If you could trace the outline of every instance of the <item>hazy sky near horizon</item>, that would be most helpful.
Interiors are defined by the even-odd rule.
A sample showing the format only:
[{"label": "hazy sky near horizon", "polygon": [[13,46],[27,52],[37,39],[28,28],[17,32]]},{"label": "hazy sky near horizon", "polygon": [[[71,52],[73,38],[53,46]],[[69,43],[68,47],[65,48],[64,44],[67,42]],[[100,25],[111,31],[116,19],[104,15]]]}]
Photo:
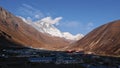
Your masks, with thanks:
[{"label": "hazy sky near horizon", "polygon": [[66,31],[71,33],[74,34],[83,33],[81,34],[86,34],[92,30],[93,29],[103,24],[116,20],[120,19],[120,0],[0,0],[0,6],[4,8],[14,14],[14,15],[21,16],[28,19],[32,19],[34,21],[44,18],[49,16],[50,17],[54,19],[55,18],[61,18],[61,21],[60,19],[59,24],[55,24],[56,27],[62,31],[66,32]]}]

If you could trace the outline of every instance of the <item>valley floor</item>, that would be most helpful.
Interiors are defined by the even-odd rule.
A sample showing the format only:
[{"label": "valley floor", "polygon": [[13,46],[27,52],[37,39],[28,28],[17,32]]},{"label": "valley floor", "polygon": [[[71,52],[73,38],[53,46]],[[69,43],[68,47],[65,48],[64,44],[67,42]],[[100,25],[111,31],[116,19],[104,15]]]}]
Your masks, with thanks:
[{"label": "valley floor", "polygon": [[111,57],[101,56],[84,54],[80,52],[71,52],[73,53],[65,52],[53,51],[39,50],[28,48],[1,48],[0,51],[0,68],[120,68],[120,58],[115,57]]}]

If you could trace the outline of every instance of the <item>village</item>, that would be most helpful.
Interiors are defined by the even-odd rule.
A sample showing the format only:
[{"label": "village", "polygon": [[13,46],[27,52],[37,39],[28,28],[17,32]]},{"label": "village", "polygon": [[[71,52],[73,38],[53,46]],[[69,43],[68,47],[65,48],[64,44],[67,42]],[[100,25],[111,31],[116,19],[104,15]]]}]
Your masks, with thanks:
[{"label": "village", "polygon": [[13,67],[14,65],[17,66],[15,65],[20,66],[22,63],[24,67],[30,65],[37,64],[35,65],[40,65],[40,64],[42,65],[47,64],[60,66],[61,64],[66,66],[66,65],[70,66],[71,65],[75,66],[73,65],[80,66],[89,68],[93,67],[102,68],[100,67],[105,68],[111,67],[116,68],[120,68],[120,58],[101,56],[94,55],[90,54],[84,54],[81,52],[68,52],[52,51],[41,50],[28,48],[14,49],[10,49],[11,48],[7,49],[0,49],[1,50],[0,57],[0,64],[1,68],[4,67],[2,68],[6,68],[6,66],[10,66],[8,67],[12,66]]}]

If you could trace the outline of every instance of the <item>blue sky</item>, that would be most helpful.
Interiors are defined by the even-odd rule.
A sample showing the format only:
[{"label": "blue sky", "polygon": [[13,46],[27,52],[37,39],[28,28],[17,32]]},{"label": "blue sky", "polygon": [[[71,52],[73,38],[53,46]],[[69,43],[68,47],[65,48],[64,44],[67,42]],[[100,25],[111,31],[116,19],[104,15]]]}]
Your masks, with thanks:
[{"label": "blue sky", "polygon": [[120,0],[0,0],[0,6],[1,6],[9,11],[15,15],[21,16],[27,18],[29,17],[33,19],[32,20],[42,19],[43,18],[49,16],[53,18],[60,17],[62,17],[62,19],[59,23],[59,25],[54,25],[62,31],[67,31],[73,34],[82,33],[82,34],[86,34],[92,30],[93,29],[101,25],[109,22],[112,21],[120,19]]}]

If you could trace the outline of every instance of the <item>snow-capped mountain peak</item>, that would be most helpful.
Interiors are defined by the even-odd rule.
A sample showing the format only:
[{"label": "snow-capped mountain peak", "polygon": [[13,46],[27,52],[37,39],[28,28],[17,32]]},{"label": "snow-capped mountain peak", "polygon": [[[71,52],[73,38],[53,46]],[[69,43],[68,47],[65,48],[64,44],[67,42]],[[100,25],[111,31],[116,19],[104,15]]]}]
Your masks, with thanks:
[{"label": "snow-capped mountain peak", "polygon": [[[52,36],[54,36],[64,38],[70,40],[78,40],[82,38],[84,36],[82,34],[72,35],[71,33],[67,32],[62,32],[53,25],[61,19],[61,17],[56,18],[52,20],[51,17],[47,17],[45,18],[44,18],[38,21],[34,22],[28,21],[23,18],[22,17],[23,21],[31,25],[39,31],[43,33],[46,33]],[[20,18],[21,18],[21,17],[20,16]],[[30,23],[28,23],[28,22],[29,22]]]},{"label": "snow-capped mountain peak", "polygon": [[51,24],[46,22],[40,21],[33,23],[36,25],[34,26],[38,26],[37,27],[40,32],[47,33],[53,36],[63,37],[62,36],[62,35],[60,31],[59,29],[58,31],[58,29],[54,27],[55,26]]}]

